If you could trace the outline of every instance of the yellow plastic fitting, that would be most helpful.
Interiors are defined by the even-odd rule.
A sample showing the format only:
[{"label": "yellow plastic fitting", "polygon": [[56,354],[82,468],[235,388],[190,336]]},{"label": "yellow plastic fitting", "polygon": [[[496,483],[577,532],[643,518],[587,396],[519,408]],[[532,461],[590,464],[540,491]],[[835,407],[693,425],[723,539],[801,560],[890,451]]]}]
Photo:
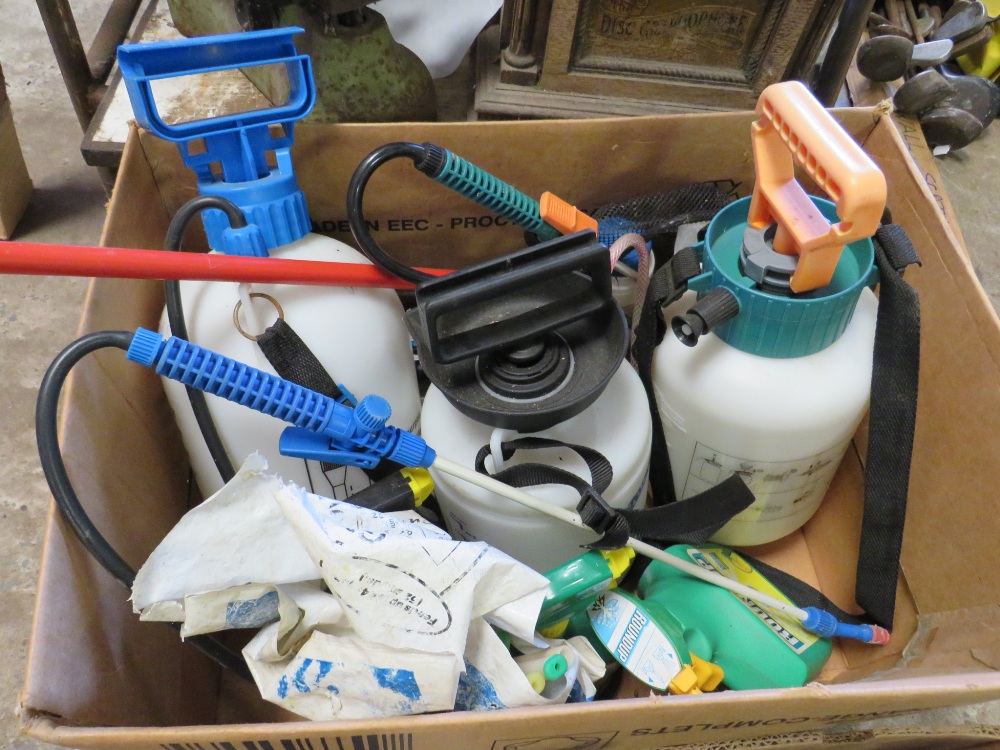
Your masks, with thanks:
[{"label": "yellow plastic fitting", "polygon": [[542,194],[539,203],[540,216],[543,220],[564,235],[587,229],[597,232],[599,222],[552,193],[547,191]]},{"label": "yellow plastic fitting", "polygon": [[[776,252],[799,255],[796,270],[790,280],[791,289],[797,293],[824,287],[830,283],[844,245],[872,235],[876,231],[884,209],[887,190],[884,175],[871,159],[800,81],[788,81],[770,85],[760,95],[756,109],[759,120],[752,125],[751,134],[756,176],[748,217],[749,224],[758,230],[777,222],[773,246]],[[794,177],[797,162],[836,205],[839,222],[831,226]]]},{"label": "yellow plastic fitting", "polygon": [[402,474],[410,486],[414,496],[415,506],[418,507],[428,498],[433,491],[434,487],[433,479],[427,469],[418,467],[416,468],[404,468],[400,470]]},{"label": "yellow plastic fitting", "polygon": [[719,687],[724,677],[724,672],[721,667],[714,663],[700,658],[689,652],[692,659],[692,667],[698,679],[698,684],[701,690],[705,692],[713,691]]},{"label": "yellow plastic fitting", "polygon": [[546,680],[543,674],[539,672],[533,672],[526,675],[526,676],[533,690],[538,694],[542,693],[546,686]]},{"label": "yellow plastic fitting", "polygon": [[694,670],[691,665],[685,665],[680,672],[671,681],[668,686],[668,693],[676,695],[683,695],[698,694],[702,692],[698,685],[698,679]]},{"label": "yellow plastic fitting", "polygon": [[615,550],[602,550],[601,553],[604,557],[612,574],[612,578],[616,581],[622,577],[629,569],[636,555],[635,550],[629,547],[625,547]]},{"label": "yellow plastic fitting", "polygon": [[693,664],[683,666],[681,672],[675,676],[668,686],[668,690],[671,694],[680,695],[696,694],[715,690],[721,683],[724,676],[723,670],[716,664],[702,659],[689,652]]}]

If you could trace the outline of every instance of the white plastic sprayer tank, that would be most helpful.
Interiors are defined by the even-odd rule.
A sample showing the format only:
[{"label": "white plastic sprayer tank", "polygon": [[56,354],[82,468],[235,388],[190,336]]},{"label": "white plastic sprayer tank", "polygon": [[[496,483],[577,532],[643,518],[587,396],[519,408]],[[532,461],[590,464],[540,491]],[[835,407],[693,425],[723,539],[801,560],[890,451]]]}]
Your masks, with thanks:
[{"label": "white plastic sprayer tank", "polygon": [[[252,293],[268,295],[280,304],[284,317],[338,384],[342,384],[359,400],[370,393],[385,397],[393,407],[389,424],[413,431],[418,425],[420,403],[410,339],[402,322],[403,307],[393,290],[296,286],[254,283]],[[318,494],[341,499],[370,484],[363,471],[354,467],[324,467],[320,462],[279,455],[277,445],[286,423],[222,399],[210,398],[206,402],[236,469],[250,453],[259,452],[268,460],[269,470]],[[237,283],[188,281],[181,283],[181,294],[190,339],[199,345],[277,375],[255,342],[242,335],[234,323],[234,310],[241,302]],[[164,378],[164,388],[179,425],[200,488],[206,496],[220,489],[222,482],[194,416],[183,385]],[[270,252],[271,257],[332,262],[370,263],[360,252],[331,238],[312,233]],[[259,322],[249,322],[242,305],[239,314],[240,328],[254,335],[275,321],[278,311],[267,298],[257,297],[250,300]],[[165,314],[160,332],[170,333]]]},{"label": "white plastic sprayer tank", "polygon": [[[740,282],[741,313],[688,346],[669,330],[655,351],[652,366],[653,387],[666,441],[677,497],[684,500],[738,473],[755,496],[755,502],[712,536],[713,541],[736,546],[759,545],[782,537],[802,526],[817,510],[867,408],[870,392],[877,300],[867,285],[875,281],[871,240],[858,241],[846,247],[831,285],[798,299],[773,296],[751,286],[738,268],[738,256],[745,237],[748,198],[727,206],[711,223],[701,251],[710,270],[690,283],[702,290],[719,285],[722,277]],[[690,308],[694,295],[690,292],[666,310],[667,319]],[[823,212],[833,214],[832,204],[814,199]]]},{"label": "white plastic sprayer tank", "polygon": [[[614,508],[642,508],[645,504],[652,430],[647,398],[639,377],[628,363],[623,363],[599,398],[576,417],[529,436],[549,438],[595,449],[607,458],[613,467],[613,480],[602,496]],[[580,554],[582,545],[594,540],[594,536],[499,496],[432,469],[436,494],[449,530],[456,539],[485,541],[543,573]],[[461,414],[433,385],[425,396],[421,419],[423,438],[441,454],[471,468],[481,447],[490,443],[493,428]],[[570,471],[586,481],[591,480],[587,465],[573,449],[548,448],[539,450],[518,451],[506,466],[529,462],[543,463]],[[545,485],[527,488],[531,494],[565,508],[575,509],[580,493],[566,485]],[[528,436],[510,432],[507,439]],[[492,459],[487,458],[487,469],[494,470]]]},{"label": "white plastic sprayer tank", "polygon": [[[186,164],[197,173],[199,194],[229,200],[249,224],[238,231],[218,208],[202,212],[210,247],[226,253],[333,262],[369,263],[360,252],[330,238],[313,233],[305,201],[294,174],[291,153],[295,123],[308,114],[316,100],[309,59],[295,50],[292,38],[303,29],[290,27],[227,35],[123,46],[117,56],[137,121],[158,136],[176,143]],[[392,408],[391,425],[413,430],[419,415],[419,399],[411,342],[402,321],[403,307],[393,290],[256,284],[246,289],[235,283],[188,281],[180,285],[188,336],[194,343],[269,372],[273,370],[252,338],[275,320],[279,305],[283,316],[337,384],[342,384],[359,400],[372,392],[387,399]],[[168,124],[159,116],[151,82],[265,64],[284,67],[289,83],[288,100],[271,108]],[[320,494],[342,498],[370,482],[357,468],[325,471],[320,462],[281,457],[277,441],[286,424],[277,419],[220,399],[208,398],[207,405],[231,462],[238,468],[249,454],[258,450],[268,461],[270,470]],[[182,386],[168,379],[164,384],[202,493],[213,494],[222,483]]]},{"label": "white plastic sprayer tank", "polygon": [[[478,468],[475,460],[485,448],[500,455],[506,466],[529,463],[564,469],[594,487],[610,505],[620,508],[644,507],[652,432],[648,398],[638,374],[623,359],[629,342],[624,314],[612,298],[609,250],[590,232],[579,232],[538,244],[421,284],[416,291],[417,307],[406,314],[425,371],[434,384],[425,396],[421,417],[422,436],[442,456],[471,470],[502,471],[490,454]],[[458,539],[485,541],[543,573],[580,554],[580,546],[598,537],[431,468],[437,495],[449,531]],[[581,489],[554,482],[544,470],[537,476],[524,476],[528,493],[565,508],[576,508]],[[596,455],[588,459],[599,467],[594,478],[585,460],[574,448],[522,444],[505,463],[500,445],[525,437],[545,438],[600,453],[611,466],[610,483],[605,487],[606,467]]]},{"label": "white plastic sprayer tank", "polygon": [[653,356],[654,391],[664,431],[678,499],[692,497],[738,472],[756,498],[753,505],[726,524],[712,539],[725,545],[750,546],[778,539],[801,527],[817,510],[869,404],[877,299],[867,288],[859,298],[851,322],[837,341],[821,351],[803,357],[774,359],[741,351],[709,332],[693,347],[685,346],[669,331]]}]

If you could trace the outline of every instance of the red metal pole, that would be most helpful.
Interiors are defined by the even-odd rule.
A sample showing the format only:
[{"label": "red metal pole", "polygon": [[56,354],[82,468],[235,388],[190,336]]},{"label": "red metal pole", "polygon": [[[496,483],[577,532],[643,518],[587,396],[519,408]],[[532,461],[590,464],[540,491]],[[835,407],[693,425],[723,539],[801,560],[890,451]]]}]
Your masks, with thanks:
[{"label": "red metal pole", "polygon": [[[0,273],[9,274],[176,280],[209,280],[243,282],[257,282],[327,286],[376,287],[398,289],[412,289],[414,285],[391,275],[376,266],[363,264],[231,256],[217,254],[62,245],[7,241],[0,243]],[[420,268],[431,275],[443,275],[451,271],[444,269]]]}]

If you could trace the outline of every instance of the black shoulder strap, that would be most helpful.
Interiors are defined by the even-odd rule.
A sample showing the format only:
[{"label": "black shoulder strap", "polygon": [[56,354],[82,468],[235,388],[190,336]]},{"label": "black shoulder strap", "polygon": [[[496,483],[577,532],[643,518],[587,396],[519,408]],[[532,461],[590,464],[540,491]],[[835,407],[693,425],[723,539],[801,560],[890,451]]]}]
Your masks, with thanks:
[{"label": "black shoulder strap", "polygon": [[[663,543],[703,543],[735,515],[748,507],[755,499],[737,475],[695,497],[663,506],[645,509],[611,508],[601,495],[610,485],[613,475],[612,466],[606,457],[594,449],[550,439],[527,437],[501,443],[501,450],[504,460],[511,459],[516,451],[556,447],[568,448],[578,453],[585,461],[591,474],[591,483],[564,469],[542,463],[524,463],[508,467],[492,476],[499,481],[520,488],[545,484],[565,484],[579,491],[582,499],[577,508],[583,522],[602,535],[601,539],[589,546],[602,549],[616,549],[624,546],[630,536]],[[476,455],[475,467],[478,472],[488,474],[485,461],[492,448],[485,444]]]},{"label": "black shoulder strap", "polygon": [[279,317],[274,323],[257,336],[256,342],[271,365],[282,378],[303,386],[338,401],[344,397],[343,392],[306,344],[283,318]]},{"label": "black shoulder strap", "polygon": [[687,282],[701,272],[700,262],[694,249],[689,247],[679,251],[656,271],[651,281],[639,323],[636,329],[632,351],[634,365],[646,392],[653,425],[653,436],[651,450],[650,483],[654,506],[661,506],[675,502],[676,498],[663,428],[654,394],[651,371],[654,349],[662,341],[666,328],[662,308],[680,298],[687,289]]},{"label": "black shoulder strap", "polygon": [[856,601],[879,624],[891,629],[894,615],[896,589],[907,501],[917,404],[920,351],[920,307],[917,292],[901,278],[901,269],[917,260],[916,253],[904,230],[897,225],[884,225],[875,236],[876,261],[880,276],[879,301],[875,339],[867,454],[865,466],[865,502],[856,583]]}]

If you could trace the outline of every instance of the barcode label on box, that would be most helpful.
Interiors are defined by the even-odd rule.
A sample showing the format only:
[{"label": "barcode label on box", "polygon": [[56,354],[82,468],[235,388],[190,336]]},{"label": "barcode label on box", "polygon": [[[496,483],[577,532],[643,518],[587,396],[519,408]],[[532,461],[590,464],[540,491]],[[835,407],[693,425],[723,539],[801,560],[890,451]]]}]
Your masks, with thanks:
[{"label": "barcode label on box", "polygon": [[195,743],[177,743],[161,744],[162,750],[413,750],[413,734],[376,734],[314,739],[286,739],[271,741],[262,740],[258,741]]}]

